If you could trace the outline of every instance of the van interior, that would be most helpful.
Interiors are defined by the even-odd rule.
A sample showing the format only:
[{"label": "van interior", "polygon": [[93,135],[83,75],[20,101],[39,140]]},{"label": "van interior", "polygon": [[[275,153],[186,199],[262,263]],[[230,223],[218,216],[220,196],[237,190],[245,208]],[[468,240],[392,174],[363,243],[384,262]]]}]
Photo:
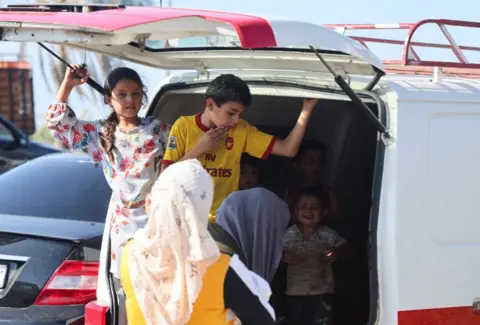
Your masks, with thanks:
[{"label": "van interior", "polygon": [[[372,189],[377,142],[377,131],[362,111],[349,98],[335,99],[327,95],[320,100],[311,118],[305,139],[317,140],[328,147],[325,182],[331,186],[340,204],[341,218],[334,221],[331,226],[350,243],[350,252],[348,257],[333,263],[336,286],[336,302],[334,308],[334,325],[369,324],[369,316],[374,321],[377,315],[370,315],[371,310],[376,314],[376,291],[372,297],[370,288],[369,243],[370,210],[372,198]],[[245,112],[243,118],[259,129],[281,138],[286,137],[296,122],[302,106],[302,98],[263,95],[252,84],[253,103]],[[153,102],[149,113],[159,117],[167,123],[173,123],[179,116],[196,114],[204,109],[204,86],[179,91],[174,89],[162,91]],[[271,182],[278,185],[279,175],[283,175],[286,184],[292,167],[291,158],[270,156],[265,163],[269,167],[265,168],[266,174],[262,176],[265,183]],[[373,103],[367,103],[374,115],[378,115],[377,106]],[[369,304],[372,298],[375,307]],[[277,88],[276,94],[283,92]]]}]

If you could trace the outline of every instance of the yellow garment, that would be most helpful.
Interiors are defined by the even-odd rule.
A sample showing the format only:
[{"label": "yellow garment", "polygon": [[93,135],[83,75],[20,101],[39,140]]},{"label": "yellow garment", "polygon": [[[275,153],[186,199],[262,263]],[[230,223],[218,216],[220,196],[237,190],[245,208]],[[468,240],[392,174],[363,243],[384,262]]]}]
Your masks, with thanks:
[{"label": "yellow garment", "polygon": [[[209,222],[215,221],[215,213],[224,199],[231,193],[238,189],[240,170],[240,161],[241,157],[244,152],[254,157],[266,159],[272,151],[275,141],[274,137],[258,130],[241,119],[236,125],[230,128],[225,140],[225,145],[219,145],[214,151],[201,155],[199,159],[203,166],[212,177],[214,185],[214,200],[210,211]],[[197,144],[198,140],[209,130],[207,126],[203,125],[200,118],[201,114],[193,116],[184,116],[179,118],[174,124],[171,129],[166,150],[162,164],[170,164],[178,161]]]},{"label": "yellow garment", "polygon": [[[194,304],[192,314],[187,325],[234,325],[234,320],[227,321],[227,311],[224,305],[224,280],[230,264],[230,256],[222,253],[219,258],[207,271],[203,279],[203,285],[198,297]],[[128,264],[132,241],[130,241],[125,246],[122,253],[120,272],[120,277],[121,283],[126,299],[126,308],[128,325],[146,325],[144,317],[136,299],[129,272]]]},{"label": "yellow garment", "polygon": [[[136,231],[130,250],[128,268],[136,299],[148,324],[162,325],[183,324],[187,323],[193,311],[193,306],[201,290],[204,276],[209,268],[219,259],[220,252],[214,240],[207,230],[208,216],[213,199],[214,188],[212,178],[196,158],[176,163],[163,172],[151,189],[152,201],[151,212],[144,227]],[[155,291],[151,288],[163,288]]]},{"label": "yellow garment", "polygon": [[125,296],[126,311],[127,315],[128,324],[133,325],[146,325],[146,323],[137,301],[134,294],[134,290],[133,285],[131,281],[129,272],[128,267],[128,263],[132,241],[131,239],[124,247],[122,253],[120,268],[120,279],[121,283]]}]

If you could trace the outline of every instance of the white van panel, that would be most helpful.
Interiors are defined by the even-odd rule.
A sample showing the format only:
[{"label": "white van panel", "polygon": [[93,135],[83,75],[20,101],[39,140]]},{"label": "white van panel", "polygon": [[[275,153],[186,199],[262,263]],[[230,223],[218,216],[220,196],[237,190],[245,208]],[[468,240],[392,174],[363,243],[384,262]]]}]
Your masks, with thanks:
[{"label": "white van panel", "polygon": [[429,162],[428,186],[429,190],[427,203],[429,210],[429,234],[434,242],[438,245],[452,246],[457,245],[480,246],[480,190],[480,114],[463,114],[459,115],[443,114],[431,116],[430,123],[429,152],[428,158]]},{"label": "white van panel", "polygon": [[[434,91],[418,91],[416,101],[410,101],[413,88],[396,93],[399,97],[396,112],[397,128],[394,132],[396,136],[395,152],[391,157],[396,159],[388,167],[393,170],[394,178],[387,183],[389,169],[385,171],[384,187],[396,186],[396,190],[384,189],[389,196],[381,199],[395,200],[380,218],[393,218],[380,221],[378,231],[386,231],[389,236],[384,235],[379,252],[383,252],[385,271],[392,272],[388,279],[380,279],[382,295],[398,295],[387,299],[391,307],[397,303],[397,311],[424,311],[433,315],[433,310],[450,307],[468,307],[473,318],[471,307],[474,297],[480,296],[480,283],[478,279],[478,266],[480,262],[479,220],[480,206],[480,96],[473,96],[477,90],[473,88],[464,95],[469,99],[453,103],[449,101],[441,102],[434,100],[445,96],[453,90],[445,86],[442,92],[438,87]],[[393,315],[389,315],[387,325],[394,324]],[[408,101],[403,101],[401,95],[409,92]],[[401,325],[410,322],[397,322]]]},{"label": "white van panel", "polygon": [[380,85],[394,91],[403,102],[409,102],[452,103],[452,110],[456,103],[468,103],[477,104],[480,99],[480,81],[456,79],[447,79],[440,83],[431,82],[421,78],[416,79],[414,78],[404,79],[398,78],[392,80],[393,77],[385,77],[386,80],[380,81]]}]

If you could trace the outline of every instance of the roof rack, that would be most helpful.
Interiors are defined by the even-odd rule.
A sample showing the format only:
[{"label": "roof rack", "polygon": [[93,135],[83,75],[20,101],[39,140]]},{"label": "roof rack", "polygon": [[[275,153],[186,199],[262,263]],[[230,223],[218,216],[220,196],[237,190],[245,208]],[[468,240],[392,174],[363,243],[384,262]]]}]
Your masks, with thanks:
[{"label": "roof rack", "polygon": [[91,12],[104,10],[119,9],[123,9],[126,7],[123,5],[107,4],[22,4],[18,5],[8,5],[5,7],[1,7],[0,11],[29,11],[52,12]]},{"label": "roof rack", "polygon": [[[470,63],[463,52],[467,51],[471,51],[480,53],[480,47],[459,45],[448,31],[447,26],[461,27],[466,28],[477,28],[480,32],[480,22],[440,19],[428,19],[415,23],[377,24],[329,24],[324,26],[339,32],[345,34],[350,30],[354,31],[377,30],[407,30],[406,38],[403,40],[387,38],[379,38],[351,35],[346,35],[359,42],[368,49],[368,44],[377,43],[391,45],[403,45],[402,60],[384,60],[383,62],[388,73],[392,74],[429,75],[440,73],[444,75],[466,78],[480,78],[480,63]],[[438,27],[447,41],[446,43],[436,43],[412,41],[412,40],[419,28],[426,25],[432,25]],[[450,61],[422,60],[418,52],[419,47],[434,49],[447,49],[453,52],[458,61]],[[436,57],[440,57],[443,53],[439,53]]]}]

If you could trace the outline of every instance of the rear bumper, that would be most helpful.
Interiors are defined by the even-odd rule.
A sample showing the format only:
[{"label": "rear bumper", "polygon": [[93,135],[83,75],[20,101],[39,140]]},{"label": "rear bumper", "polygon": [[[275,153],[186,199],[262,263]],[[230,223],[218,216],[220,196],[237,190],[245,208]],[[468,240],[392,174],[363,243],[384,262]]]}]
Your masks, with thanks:
[{"label": "rear bumper", "polygon": [[31,306],[27,308],[0,308],[0,325],[77,325],[84,324],[84,319],[85,305],[76,305],[74,306]]}]

